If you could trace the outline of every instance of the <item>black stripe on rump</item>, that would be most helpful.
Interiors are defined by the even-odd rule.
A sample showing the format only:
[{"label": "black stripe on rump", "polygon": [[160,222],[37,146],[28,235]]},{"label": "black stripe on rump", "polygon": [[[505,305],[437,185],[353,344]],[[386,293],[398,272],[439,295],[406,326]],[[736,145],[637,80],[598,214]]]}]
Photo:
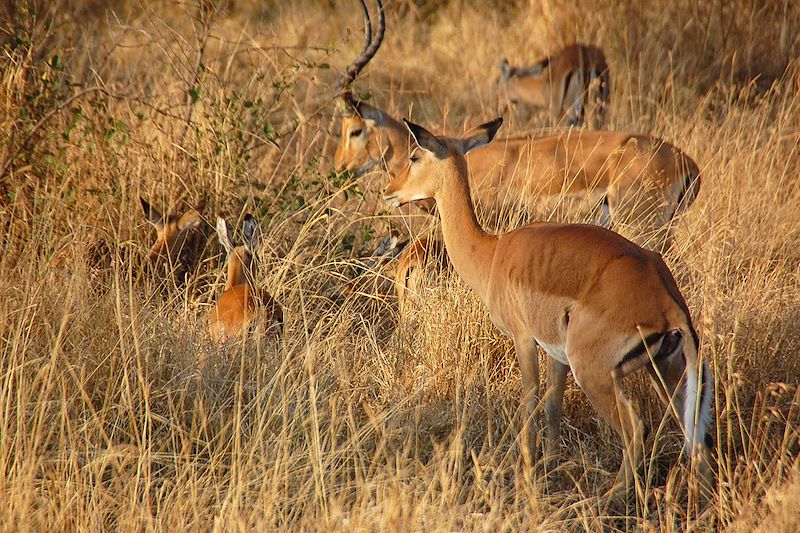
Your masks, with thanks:
[{"label": "black stripe on rump", "polygon": [[[700,400],[701,407],[705,401],[705,396],[710,392],[707,388],[707,380],[710,379],[709,372],[710,374],[710,369],[703,363],[701,363],[702,369],[702,373],[700,387],[701,387]],[[706,432],[704,438],[704,443],[707,449],[711,450],[715,450],[715,443],[713,437],[706,427]]]},{"label": "black stripe on rump", "polygon": [[625,355],[616,366],[616,370],[621,370],[625,365],[645,356],[649,362],[649,357],[647,357],[647,348],[654,345],[661,339],[661,344],[658,351],[653,356],[654,363],[658,363],[662,359],[668,357],[676,351],[682,342],[682,334],[680,330],[676,329],[663,333],[657,332],[649,335],[641,342],[640,342]]},{"label": "black stripe on rump", "polygon": [[678,198],[673,215],[673,217],[685,211],[695,200],[699,191],[699,188],[696,182],[699,177],[699,174],[689,171],[685,177]]}]

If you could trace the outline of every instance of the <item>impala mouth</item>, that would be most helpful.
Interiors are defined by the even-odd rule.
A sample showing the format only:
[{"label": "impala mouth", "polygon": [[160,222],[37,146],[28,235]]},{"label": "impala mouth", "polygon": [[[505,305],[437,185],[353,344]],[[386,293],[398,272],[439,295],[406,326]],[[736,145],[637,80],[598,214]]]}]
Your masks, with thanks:
[{"label": "impala mouth", "polygon": [[379,160],[373,160],[368,163],[350,172],[355,176],[353,177],[359,177],[363,175],[371,170],[378,164]]},{"label": "impala mouth", "polygon": [[395,208],[400,207],[401,203],[399,199],[396,195],[391,195],[393,196],[384,196],[384,201],[391,207]]}]

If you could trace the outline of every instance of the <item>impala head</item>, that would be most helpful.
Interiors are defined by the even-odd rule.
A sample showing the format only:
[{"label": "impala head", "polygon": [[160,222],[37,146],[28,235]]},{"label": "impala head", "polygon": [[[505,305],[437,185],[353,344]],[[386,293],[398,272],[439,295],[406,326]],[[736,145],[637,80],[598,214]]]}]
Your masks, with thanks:
[{"label": "impala head", "polygon": [[228,276],[226,287],[232,286],[251,281],[254,270],[254,255],[261,242],[261,231],[257,220],[248,213],[243,219],[242,230],[243,242],[237,245],[230,225],[221,217],[217,217],[216,229],[219,240],[226,252],[228,260]]},{"label": "impala head", "polygon": [[533,105],[546,106],[546,90],[550,82],[550,77],[547,73],[550,59],[545,59],[530,67],[522,68],[511,66],[505,58],[500,62],[500,76],[497,83],[498,96],[501,101],[515,104],[521,101],[529,103]]},{"label": "impala head", "polygon": [[441,189],[445,180],[458,179],[456,172],[466,176],[467,169],[464,155],[471,150],[491,142],[503,121],[501,117],[473,129],[470,136],[463,138],[451,138],[437,137],[422,127],[403,119],[414,141],[409,159],[404,169],[398,173],[384,191],[384,200],[393,208],[413,201],[434,198]]},{"label": "impala head", "polygon": [[154,264],[165,261],[169,269],[180,279],[186,275],[191,259],[188,255],[195,250],[190,250],[189,241],[195,234],[195,230],[200,227],[203,221],[201,213],[203,208],[202,201],[195,209],[190,209],[180,216],[172,214],[164,215],[148,203],[145,199],[140,197],[140,202],[145,219],[158,231],[156,241],[149,250],[147,260],[150,264]]},{"label": "impala head", "polygon": [[385,32],[385,17],[381,0],[376,0],[379,17],[374,40],[372,33],[372,22],[365,0],[360,0],[365,26],[365,42],[361,53],[345,70],[335,87],[335,91],[340,96],[339,107],[342,114],[342,135],[335,156],[335,169],[340,172],[346,170],[359,174],[364,173],[380,161],[382,154],[375,135],[371,135],[371,130],[380,125],[385,115],[379,110],[354,98],[349,87],[360,72],[376,53],[382,42]]},{"label": "impala head", "polygon": [[386,114],[380,110],[353,97],[352,93],[346,92],[341,95],[342,120],[341,137],[335,153],[334,162],[336,172],[350,171],[355,174],[360,175],[370,170],[381,162],[386,154],[380,143],[379,134],[375,129],[384,125],[387,119]]}]

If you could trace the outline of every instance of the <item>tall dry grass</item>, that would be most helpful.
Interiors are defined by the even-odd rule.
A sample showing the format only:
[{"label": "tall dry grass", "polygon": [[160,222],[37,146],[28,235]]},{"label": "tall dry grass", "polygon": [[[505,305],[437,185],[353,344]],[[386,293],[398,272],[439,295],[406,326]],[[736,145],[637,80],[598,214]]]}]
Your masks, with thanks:
[{"label": "tall dry grass", "polygon": [[[699,198],[680,223],[668,261],[678,275],[716,376],[717,489],[705,506],[680,451],[680,433],[642,382],[631,383],[650,428],[652,446],[637,489],[625,506],[603,497],[621,455],[618,439],[596,416],[574,383],[567,392],[561,462],[549,475],[518,453],[520,382],[511,344],[493,329],[481,305],[453,274],[431,279],[406,318],[397,319],[387,278],[390,266],[363,273],[358,258],[368,254],[389,226],[402,224],[381,202],[382,175],[355,180],[330,173],[337,124],[330,87],[362,43],[356,2],[229,2],[220,11],[210,2],[81,1],[7,3],[0,12],[3,43],[0,98],[0,205],[3,226],[0,261],[0,505],[3,530],[215,530],[257,529],[481,531],[637,529],[797,530],[800,499],[797,384],[800,373],[800,197],[798,182],[800,8],[794,2],[554,2],[390,2],[387,40],[355,88],[383,108],[454,133],[493,115],[493,82],[500,57],[526,62],[577,38],[604,47],[613,73],[611,128],[652,133],[671,141],[698,160],[704,175]],[[286,311],[285,337],[277,344],[255,338],[245,345],[213,346],[204,333],[204,315],[222,285],[222,262],[212,241],[189,289],[137,282],[137,266],[153,235],[138,210],[140,194],[160,209],[206,200],[206,216],[255,214],[266,234],[258,281],[282,302]],[[540,124],[536,115],[528,122],[515,115],[508,130],[530,130]]]}]

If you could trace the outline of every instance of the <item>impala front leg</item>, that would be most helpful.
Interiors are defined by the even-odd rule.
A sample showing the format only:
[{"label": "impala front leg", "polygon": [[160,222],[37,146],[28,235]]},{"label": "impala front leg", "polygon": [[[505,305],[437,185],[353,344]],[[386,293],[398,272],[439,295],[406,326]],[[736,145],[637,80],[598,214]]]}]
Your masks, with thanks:
[{"label": "impala front leg", "polygon": [[527,445],[532,461],[538,456],[536,445],[536,424],[533,424],[532,416],[539,399],[539,385],[540,381],[537,344],[532,337],[516,336],[514,340],[515,348],[521,372],[523,391],[522,405],[525,411],[525,421],[523,427],[523,442],[527,437]]}]

